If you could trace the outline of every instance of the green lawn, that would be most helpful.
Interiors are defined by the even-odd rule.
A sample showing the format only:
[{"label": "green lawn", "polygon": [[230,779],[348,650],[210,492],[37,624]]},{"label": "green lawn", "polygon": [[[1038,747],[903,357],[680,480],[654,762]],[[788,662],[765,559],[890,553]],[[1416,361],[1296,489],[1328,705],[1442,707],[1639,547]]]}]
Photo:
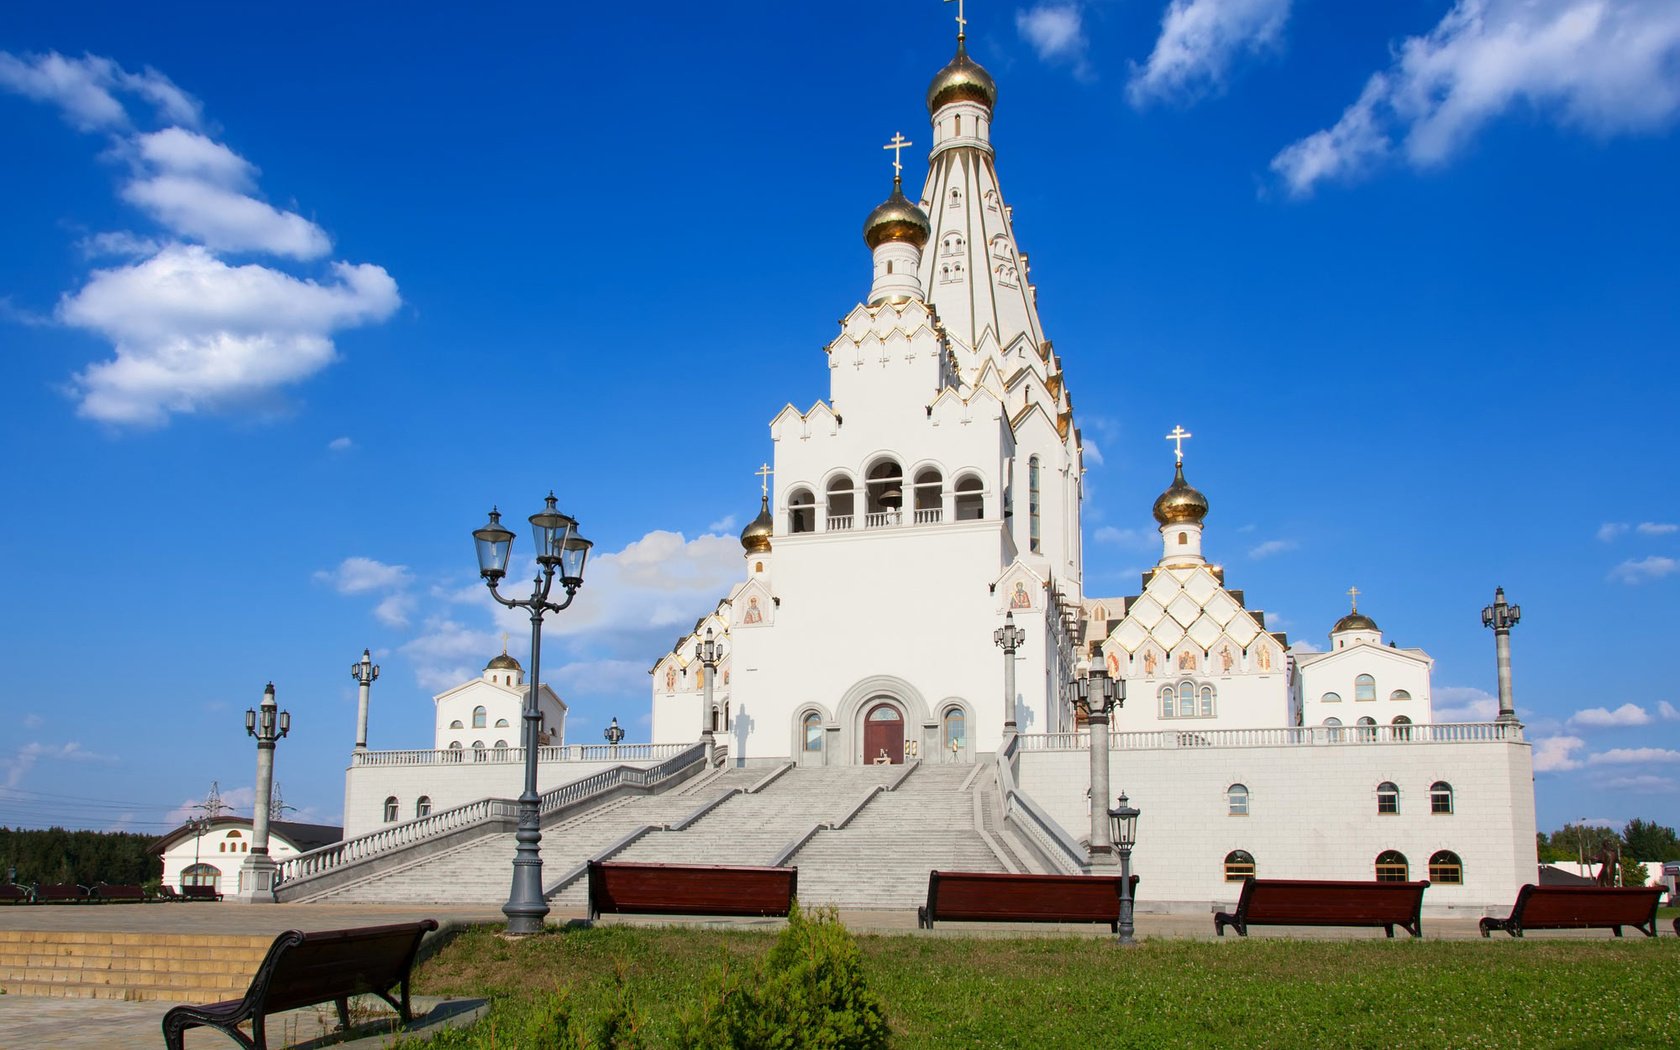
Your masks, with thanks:
[{"label": "green lawn", "polygon": [[[858,941],[869,986],[884,1006],[896,1047],[1529,1047],[1680,1046],[1680,941],[1669,939],[1477,941],[1152,941],[1123,952],[1104,939],[1026,939],[860,935]],[[774,933],[611,926],[558,932],[510,944],[484,929],[465,934],[420,969],[416,990],[422,994],[491,995],[497,1003],[478,1033],[442,1045],[510,1047],[529,1044],[515,1036],[535,1007],[561,989],[582,1014],[611,1000],[618,973],[646,1023],[650,1046],[666,1045],[675,1014],[697,999],[709,972],[723,963],[739,973],[770,949]]]}]

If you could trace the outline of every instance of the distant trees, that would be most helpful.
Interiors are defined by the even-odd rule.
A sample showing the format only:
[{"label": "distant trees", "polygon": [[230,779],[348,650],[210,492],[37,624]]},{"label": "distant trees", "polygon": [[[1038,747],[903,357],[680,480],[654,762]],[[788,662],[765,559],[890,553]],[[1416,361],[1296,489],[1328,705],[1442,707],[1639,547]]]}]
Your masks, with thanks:
[{"label": "distant trees", "polygon": [[1630,885],[1652,882],[1660,876],[1660,871],[1646,871],[1639,861],[1680,861],[1680,838],[1675,829],[1642,819],[1632,819],[1618,832],[1608,826],[1567,824],[1549,835],[1543,832],[1537,833],[1537,852],[1540,862],[1590,862],[1604,844],[1613,843],[1621,852],[1623,882]]},{"label": "distant trees", "polygon": [[0,828],[0,881],[5,881],[15,868],[15,882],[22,884],[74,883],[86,886],[101,882],[115,884],[142,884],[161,877],[161,860],[157,855],[148,853],[147,848],[156,838],[152,836],[125,832],[71,831],[58,827],[43,830]]}]

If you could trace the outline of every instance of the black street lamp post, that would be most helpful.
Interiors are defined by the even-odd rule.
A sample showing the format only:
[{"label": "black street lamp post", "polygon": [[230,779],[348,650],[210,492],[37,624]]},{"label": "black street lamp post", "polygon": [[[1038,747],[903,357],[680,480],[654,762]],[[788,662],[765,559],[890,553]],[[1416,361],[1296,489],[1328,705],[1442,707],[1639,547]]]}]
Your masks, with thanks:
[{"label": "black street lamp post", "polygon": [[1130,856],[1136,841],[1136,828],[1140,810],[1129,805],[1127,797],[1123,791],[1119,796],[1117,807],[1108,811],[1114,844],[1119,853],[1121,869],[1120,898],[1120,909],[1118,927],[1118,944],[1134,945],[1133,901],[1130,882]]},{"label": "black street lamp post", "polygon": [[695,643],[694,658],[701,663],[704,675],[703,684],[702,740],[706,745],[706,758],[709,769],[715,754],[715,744],[716,714],[714,700],[715,672],[722,655],[721,648],[714,638],[712,628],[708,625],[704,639]]},{"label": "black street lamp post", "polygon": [[1502,723],[1515,722],[1510,645],[1510,630],[1519,622],[1521,613],[1520,606],[1507,603],[1502,587],[1496,587],[1495,602],[1482,610],[1483,625],[1494,630],[1496,641],[1497,676],[1499,709],[1497,720]]},{"label": "black street lamp post", "polygon": [[[498,510],[491,510],[487,524],[473,532],[481,574],[495,600],[506,607],[527,609],[531,617],[532,641],[528,686],[523,711],[522,741],[525,763],[510,897],[502,909],[508,918],[507,934],[517,936],[540,933],[549,910],[542,892],[542,863],[540,853],[540,797],[537,791],[537,761],[541,712],[539,707],[541,627],[545,613],[566,610],[582,585],[584,566],[592,544],[577,534],[577,520],[559,512],[553,492],[546,497],[544,509],[530,517],[539,568],[529,599],[509,599],[500,594],[496,585],[505,577],[514,534],[501,525]],[[567,598],[561,603],[547,601],[557,573]]]},{"label": "black street lamp post", "polygon": [[277,710],[274,685],[271,681],[266,687],[259,708],[247,710],[244,720],[248,735],[256,739],[258,752],[256,795],[253,807],[252,845],[241,866],[237,899],[249,903],[274,903],[276,899],[274,891],[276,866],[268,851],[275,750],[278,740],[288,736],[291,722],[289,712]]},{"label": "black street lamp post", "polygon": [[1075,680],[1075,706],[1086,716],[1089,733],[1090,757],[1090,863],[1094,866],[1107,866],[1115,863],[1108,822],[1102,805],[1108,796],[1109,776],[1109,752],[1108,733],[1111,713],[1125,705],[1125,682],[1112,680],[1100,662],[1094,666],[1088,666],[1085,674]]},{"label": "black street lamp post", "polygon": [[1025,640],[1025,631],[1015,626],[1011,612],[1006,612],[1005,624],[994,631],[994,643],[1004,651],[1004,733],[1006,738],[1017,733],[1015,667],[1017,650]]}]

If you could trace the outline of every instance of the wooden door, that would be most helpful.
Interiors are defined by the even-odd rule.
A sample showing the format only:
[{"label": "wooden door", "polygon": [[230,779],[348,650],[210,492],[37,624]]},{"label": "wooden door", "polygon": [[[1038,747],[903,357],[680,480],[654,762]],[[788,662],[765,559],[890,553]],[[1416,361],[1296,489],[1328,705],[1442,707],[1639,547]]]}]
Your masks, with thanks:
[{"label": "wooden door", "polygon": [[904,723],[901,713],[892,705],[884,703],[875,706],[866,715],[863,738],[863,759],[866,764],[902,764],[904,760]]}]

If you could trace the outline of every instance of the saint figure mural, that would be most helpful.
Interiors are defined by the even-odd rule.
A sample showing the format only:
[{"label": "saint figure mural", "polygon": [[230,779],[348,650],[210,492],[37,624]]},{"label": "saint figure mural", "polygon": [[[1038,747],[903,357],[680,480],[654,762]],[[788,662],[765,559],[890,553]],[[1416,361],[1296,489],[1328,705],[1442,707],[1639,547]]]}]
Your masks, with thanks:
[{"label": "saint figure mural", "polygon": [[757,624],[762,622],[762,615],[759,605],[758,597],[755,595],[750,598],[748,608],[743,618],[743,625]]},{"label": "saint figure mural", "polygon": [[1023,581],[1017,581],[1010,598],[1009,606],[1010,610],[1019,609],[1028,609],[1032,608],[1031,596],[1027,591]]}]

